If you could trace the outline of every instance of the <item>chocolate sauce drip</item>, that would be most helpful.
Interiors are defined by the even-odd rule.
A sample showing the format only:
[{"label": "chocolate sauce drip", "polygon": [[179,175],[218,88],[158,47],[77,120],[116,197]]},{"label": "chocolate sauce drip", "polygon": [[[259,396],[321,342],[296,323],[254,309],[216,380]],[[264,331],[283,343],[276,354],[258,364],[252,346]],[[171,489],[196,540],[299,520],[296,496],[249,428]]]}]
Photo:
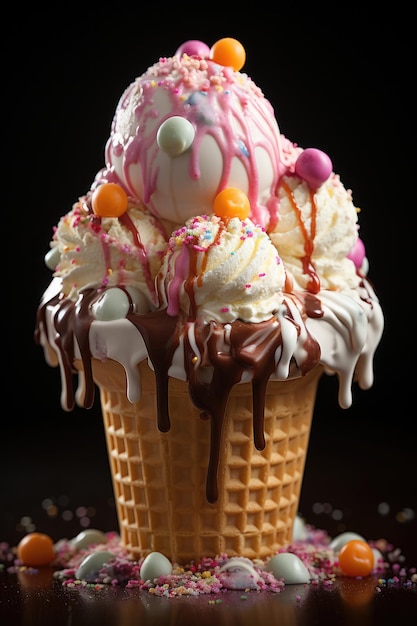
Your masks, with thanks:
[{"label": "chocolate sauce drip", "polygon": [[[253,421],[254,443],[257,449],[261,450],[265,447],[264,424],[265,395],[268,381],[275,369],[275,354],[282,343],[281,326],[275,317],[264,322],[256,323],[245,323],[238,320],[229,325],[230,331],[225,335],[225,326],[214,321],[207,324],[194,323],[194,338],[202,356],[200,364],[185,334],[184,341],[184,364],[192,402],[201,412],[201,419],[210,419],[210,447],[206,489],[206,497],[209,502],[216,502],[218,498],[217,478],[225,415],[228,399],[234,385],[240,382],[245,372],[250,372],[252,380],[253,402]],[[168,400],[168,369],[172,361],[172,356],[179,343],[180,334],[187,322],[170,316],[164,310],[146,315],[130,316],[130,320],[142,334],[148,350],[149,357],[155,369],[158,399],[158,427],[165,432],[169,429]],[[309,354],[308,370],[319,362],[320,350],[314,339],[309,339],[306,348]],[[310,308],[317,316],[318,306],[310,295]],[[225,337],[229,349],[224,352]],[[289,309],[286,316],[293,321]]]},{"label": "chocolate sauce drip", "polygon": [[168,316],[165,311],[157,311],[152,313],[139,315],[128,315],[127,317],[135,326],[142,335],[147,348],[149,357],[154,367],[156,380],[157,413],[158,427],[162,432],[167,432],[170,428],[170,422],[168,406],[168,391],[169,381],[168,370],[172,361],[172,357],[178,342],[176,339],[177,318]]},{"label": "chocolate sauce drip", "polygon": [[55,331],[55,346],[59,351],[64,370],[63,383],[65,385],[67,402],[64,408],[69,411],[73,409],[75,393],[73,382],[73,377],[76,373],[73,363],[75,359],[75,342],[78,343],[85,377],[85,395],[83,401],[83,407],[87,409],[91,408],[94,402],[95,390],[92,374],[92,357],[89,345],[89,331],[93,319],[90,314],[91,303],[97,298],[97,292],[94,288],[80,293],[79,298],[76,303],[68,299],[56,295],[48,301],[42,303],[37,312],[37,320],[34,337],[36,343],[40,344],[41,329],[46,327],[46,312],[48,305],[57,308],[52,320]]},{"label": "chocolate sauce drip", "polygon": [[53,323],[56,333],[55,342],[60,352],[65,374],[64,381],[66,388],[66,392],[67,404],[66,409],[71,411],[74,407],[73,365],[74,357],[74,341],[72,327],[72,321],[74,317],[72,313],[74,306],[70,300],[65,300],[54,315]]},{"label": "chocolate sauce drip", "polygon": [[[238,320],[226,325],[211,322],[207,324],[195,321],[193,334],[199,354],[196,354],[188,338],[187,327],[190,322],[180,316],[170,316],[165,309],[139,315],[129,311],[127,318],[141,333],[155,371],[158,427],[163,433],[170,430],[169,401],[169,371],[175,352],[183,338],[184,365],[191,400],[200,412],[200,419],[210,419],[210,446],[206,485],[207,501],[214,503],[218,498],[217,479],[227,403],[233,386],[244,378],[252,380],[254,445],[261,451],[265,446],[264,431],[265,396],[267,384],[276,367],[275,356],[283,341],[280,321],[275,317],[261,323],[247,323]],[[92,357],[89,345],[89,330],[94,319],[91,315],[91,305],[98,296],[97,290],[84,290],[76,303],[57,295],[47,302],[43,301],[38,309],[35,342],[40,343],[41,330],[46,328],[46,307],[57,307],[52,323],[56,332],[55,344],[60,353],[64,368],[65,384],[68,398],[74,398],[73,376],[74,372],[74,345],[78,344],[85,375],[85,396],[83,402],[85,409],[93,405],[95,388],[92,372]],[[303,293],[289,296],[305,317],[319,317],[323,314],[319,300],[311,294]],[[297,366],[304,375],[319,363],[320,349],[318,343],[308,334],[302,351],[307,355]],[[285,318],[297,326],[287,305]],[[75,405],[68,401],[68,411]]]}]

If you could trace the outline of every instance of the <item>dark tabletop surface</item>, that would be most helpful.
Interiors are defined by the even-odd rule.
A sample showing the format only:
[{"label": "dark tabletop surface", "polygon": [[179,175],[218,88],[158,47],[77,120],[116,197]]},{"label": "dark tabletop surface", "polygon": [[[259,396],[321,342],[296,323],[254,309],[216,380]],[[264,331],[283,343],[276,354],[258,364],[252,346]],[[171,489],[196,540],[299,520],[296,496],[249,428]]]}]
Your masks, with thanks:
[{"label": "dark tabletop surface", "polygon": [[[51,276],[43,262],[54,224],[89,187],[103,160],[104,147],[117,101],[126,86],[161,56],[169,56],[187,39],[200,39],[210,45],[223,36],[235,36],[246,47],[247,59],[244,69],[272,101],[282,133],[303,147],[317,147],[327,152],[346,187],[352,189],[370,264],[370,274],[385,313],[385,332],[375,357],[375,384],[368,392],[354,388],[353,407],[344,411],[337,405],[337,379],[325,377],[320,384],[299,510],[308,522],[334,536],[348,529],[371,539],[385,538],[401,551],[409,568],[417,565],[415,394],[415,339],[409,319],[415,319],[411,303],[414,286],[415,231],[411,227],[414,205],[415,157],[411,88],[411,20],[398,4],[365,20],[362,11],[351,8],[330,26],[326,8],[278,9],[268,17],[264,13],[243,15],[241,5],[228,24],[223,9],[210,3],[199,14],[175,6],[147,11],[118,7],[105,16],[101,10],[81,13],[71,6],[63,12],[43,14],[41,8],[26,9],[24,21],[16,4],[8,18],[4,41],[9,51],[3,70],[6,93],[3,148],[3,213],[6,217],[7,251],[4,255],[3,328],[6,343],[4,397],[0,436],[0,540],[15,545],[30,529],[48,533],[55,540],[74,536],[87,525],[105,531],[118,529],[99,407],[65,413],[59,403],[60,385],[59,372],[48,367],[33,339],[37,303]],[[287,586],[281,594],[229,592],[211,605],[207,597],[164,599],[134,589],[72,590],[62,588],[46,569],[39,575],[0,573],[0,625],[50,626],[157,624],[232,624],[373,625],[417,623],[416,588],[387,586],[376,592],[376,579],[339,579],[334,588]]]},{"label": "dark tabletop surface", "polygon": [[377,593],[378,582],[374,575],[363,579],[340,578],[331,589],[312,585],[287,585],[281,593],[228,591],[224,594],[214,594],[209,596],[165,598],[153,596],[147,592],[134,589],[107,587],[99,590],[88,588],[73,590],[64,587],[54,579],[50,568],[45,568],[38,574],[19,573],[0,577],[0,622],[5,625],[56,626],[64,625],[79,626],[120,626],[177,624],[183,626],[199,624],[204,625],[248,625],[269,623],[292,626],[329,625],[363,626],[400,624],[404,626],[412,626],[417,616],[417,597],[416,588],[385,586]]}]

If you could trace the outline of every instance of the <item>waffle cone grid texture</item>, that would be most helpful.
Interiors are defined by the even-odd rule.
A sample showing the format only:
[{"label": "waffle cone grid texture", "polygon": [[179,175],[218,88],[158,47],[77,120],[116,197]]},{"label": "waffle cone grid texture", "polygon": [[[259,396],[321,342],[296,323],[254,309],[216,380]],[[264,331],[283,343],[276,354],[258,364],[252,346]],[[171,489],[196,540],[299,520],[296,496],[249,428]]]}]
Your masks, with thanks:
[{"label": "waffle cone grid texture", "polygon": [[202,420],[189,397],[187,383],[171,379],[169,391],[170,430],[164,434],[157,427],[155,376],[146,363],[141,365],[142,396],[140,402],[133,404],[128,401],[123,369],[113,362],[93,366],[99,388],[116,504],[122,542],[136,559],[153,551],[160,551],[175,562],[185,564],[202,557],[223,554],[266,559],[291,540],[293,522],[297,512],[317,387],[320,371],[294,381],[269,382],[266,396],[264,429],[266,445],[262,451],[256,449],[253,440],[252,387],[249,383],[235,386],[230,396],[226,412],[218,473],[219,499],[214,505],[206,500],[206,483],[210,444],[210,420]]}]

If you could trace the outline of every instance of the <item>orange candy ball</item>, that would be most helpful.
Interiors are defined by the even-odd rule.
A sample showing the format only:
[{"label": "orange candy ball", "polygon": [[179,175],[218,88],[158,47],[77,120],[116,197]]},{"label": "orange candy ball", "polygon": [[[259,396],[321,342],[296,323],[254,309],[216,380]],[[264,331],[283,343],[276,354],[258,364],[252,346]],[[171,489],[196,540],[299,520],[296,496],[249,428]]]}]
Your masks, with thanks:
[{"label": "orange candy ball", "polygon": [[372,572],[374,565],[374,556],[371,548],[365,541],[354,539],[343,545],[338,555],[339,565],[345,575],[355,577],[359,576],[363,577],[368,576]]},{"label": "orange candy ball", "polygon": [[214,212],[216,215],[222,218],[228,218],[237,217],[243,220],[249,216],[250,210],[250,205],[248,197],[240,189],[234,188],[225,188],[215,197],[213,206]]},{"label": "orange candy ball", "polygon": [[210,58],[217,63],[224,66],[229,66],[233,68],[233,70],[238,71],[244,66],[246,58],[246,53],[244,48],[240,42],[233,38],[227,37],[219,40],[211,47],[210,54]]},{"label": "orange candy ball", "polygon": [[55,559],[55,551],[53,541],[50,536],[38,532],[34,532],[26,535],[19,543],[17,547],[17,555],[24,565],[32,567],[44,566],[49,564]]},{"label": "orange candy ball", "polygon": [[126,193],[120,186],[115,183],[103,183],[93,192],[92,199],[92,207],[95,214],[101,217],[118,217],[127,211],[128,203],[128,198]]}]

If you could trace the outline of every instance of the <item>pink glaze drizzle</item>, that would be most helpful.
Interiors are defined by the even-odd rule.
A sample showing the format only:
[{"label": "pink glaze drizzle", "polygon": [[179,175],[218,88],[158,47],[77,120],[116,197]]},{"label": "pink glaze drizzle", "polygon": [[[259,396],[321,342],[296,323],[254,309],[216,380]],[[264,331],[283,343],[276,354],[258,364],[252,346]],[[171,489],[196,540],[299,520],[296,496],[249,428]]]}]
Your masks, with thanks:
[{"label": "pink glaze drizzle", "polygon": [[[123,139],[115,131],[116,117],[113,122],[112,137],[106,147],[106,161],[111,170],[114,157],[123,157],[123,185],[133,197],[137,197],[136,185],[131,176],[131,164],[140,164],[143,193],[142,199],[155,215],[159,214],[151,201],[155,190],[158,172],[154,165],[158,150],[156,136],[158,125],[147,135],[148,122],[160,114],[153,104],[156,89],[164,89],[172,104],[170,110],[160,122],[172,116],[183,116],[195,126],[196,134],[191,149],[189,176],[195,181],[201,177],[198,160],[201,143],[206,135],[210,135],[216,142],[221,153],[223,168],[217,192],[227,186],[233,159],[238,158],[246,172],[249,186],[247,194],[251,205],[251,217],[254,222],[265,225],[270,222],[275,223],[279,203],[276,193],[279,178],[287,169],[280,159],[280,147],[276,140],[277,130],[271,104],[250,79],[217,64],[210,60],[184,56],[163,59],[129,87],[119,104],[119,115],[123,115],[131,97],[141,90],[140,99],[135,112],[138,123],[136,133],[123,145]],[[273,165],[273,178],[265,207],[258,204],[259,181],[255,152],[259,148],[264,149]],[[248,124],[249,119],[260,131],[258,140],[254,142]],[[201,75],[206,69],[207,75],[203,81]],[[112,180],[116,173],[112,170]]]}]

